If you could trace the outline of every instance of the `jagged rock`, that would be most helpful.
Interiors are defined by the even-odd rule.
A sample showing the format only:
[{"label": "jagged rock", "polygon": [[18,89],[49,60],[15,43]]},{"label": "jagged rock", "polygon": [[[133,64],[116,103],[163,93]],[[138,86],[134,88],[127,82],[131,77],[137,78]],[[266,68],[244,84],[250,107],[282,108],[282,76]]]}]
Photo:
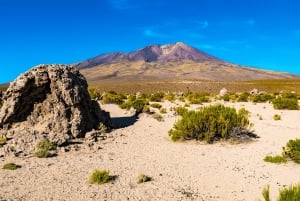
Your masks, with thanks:
[{"label": "jagged rock", "polygon": [[98,103],[90,99],[87,88],[88,86],[86,80],[80,72],[74,68],[66,65],[40,65],[19,76],[15,81],[11,83],[9,87],[3,96],[4,102],[0,112],[0,136],[5,135],[8,139],[12,138],[6,143],[10,143],[19,151],[29,152],[33,151],[37,141],[44,138],[47,138],[56,143],[58,146],[66,144],[71,139],[85,137],[86,132],[97,129],[100,121],[109,127],[111,124],[109,114],[101,109]]}]

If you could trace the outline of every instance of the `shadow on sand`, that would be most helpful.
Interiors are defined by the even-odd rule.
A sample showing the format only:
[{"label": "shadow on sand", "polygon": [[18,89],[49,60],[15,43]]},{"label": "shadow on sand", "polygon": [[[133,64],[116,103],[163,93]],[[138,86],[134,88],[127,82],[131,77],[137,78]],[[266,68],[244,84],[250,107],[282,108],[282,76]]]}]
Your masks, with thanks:
[{"label": "shadow on sand", "polygon": [[115,117],[111,118],[112,123],[114,128],[122,128],[127,127],[132,125],[138,120],[138,116],[134,115],[133,116],[125,117]]}]

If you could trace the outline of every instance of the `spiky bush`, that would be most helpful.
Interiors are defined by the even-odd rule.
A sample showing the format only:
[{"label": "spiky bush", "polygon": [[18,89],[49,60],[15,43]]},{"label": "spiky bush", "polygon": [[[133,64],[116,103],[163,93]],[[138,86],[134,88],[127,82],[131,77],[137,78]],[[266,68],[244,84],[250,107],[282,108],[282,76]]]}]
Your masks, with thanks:
[{"label": "spiky bush", "polygon": [[106,93],[105,94],[102,98],[101,102],[105,104],[118,104],[118,105],[122,104],[127,97],[123,94],[121,93],[117,93],[113,91],[110,91]]},{"label": "spiky bush", "polygon": [[152,180],[152,178],[144,174],[140,174],[138,177],[138,181],[137,182],[138,184],[148,182]]},{"label": "spiky bush", "polygon": [[95,88],[88,88],[88,91],[91,99],[96,99],[100,98],[101,95],[99,91]]},{"label": "spiky bush", "polygon": [[149,100],[153,102],[161,102],[165,95],[165,93],[163,92],[158,92],[153,94],[152,93],[149,97]]},{"label": "spiky bush", "polygon": [[15,170],[19,168],[21,168],[21,166],[14,163],[8,163],[4,165],[3,168],[3,169],[10,170]]},{"label": "spiky bush", "polygon": [[289,140],[287,143],[285,147],[283,147],[283,155],[290,158],[291,159],[295,162],[298,163],[300,163],[300,139],[297,139],[293,140]]},{"label": "spiky bush", "polygon": [[39,158],[45,158],[50,157],[54,155],[51,151],[57,150],[56,149],[56,148],[55,144],[48,139],[44,139],[40,141],[37,143],[37,147],[38,149],[36,153],[35,151],[35,156]]},{"label": "spiky bush", "polygon": [[6,137],[2,136],[0,136],[0,147],[1,147],[6,144],[7,141]]},{"label": "spiky bush", "polygon": [[109,175],[109,171],[107,170],[94,170],[92,174],[89,178],[89,183],[92,184],[96,184],[101,185],[107,183],[111,180],[111,176]]},{"label": "spiky bush", "polygon": [[279,198],[276,200],[281,201],[299,201],[300,199],[300,184],[296,184],[298,185],[292,185],[286,188],[281,189],[280,192]]},{"label": "spiky bush", "polygon": [[277,114],[276,113],[273,117],[274,120],[276,121],[281,120],[281,116]]},{"label": "spiky bush", "polygon": [[161,104],[157,103],[152,103],[150,106],[154,108],[160,109],[162,106]]},{"label": "spiky bush", "polygon": [[248,117],[242,114],[238,114],[234,108],[226,107],[223,105],[214,105],[212,106],[204,107],[199,110],[201,111],[191,111],[185,112],[180,120],[175,123],[173,128],[169,131],[169,135],[173,141],[194,139],[199,140],[206,140],[206,142],[211,143],[216,139],[222,138],[227,139],[229,138],[231,132],[240,127],[246,128],[249,124]]},{"label": "spiky bush", "polygon": [[248,92],[244,92],[240,94],[239,94],[236,101],[239,102],[248,102],[248,97],[249,99],[250,93]]},{"label": "spiky bush", "polygon": [[266,156],[264,159],[265,162],[276,163],[286,163],[287,161],[286,157],[278,155],[276,156]]},{"label": "spiky bush", "polygon": [[181,116],[186,112],[188,111],[188,109],[184,107],[178,106],[180,107],[176,107],[175,110],[177,114]]},{"label": "spiky bush", "polygon": [[[279,192],[279,198],[278,196],[277,201],[299,201],[300,199],[300,184],[295,184],[297,185],[291,185],[285,188],[280,189]],[[264,198],[265,201],[271,201],[270,197],[269,186],[269,185],[263,189],[262,194]]]},{"label": "spiky bush", "polygon": [[197,93],[187,92],[189,93],[185,94],[186,97],[191,104],[202,104],[204,102],[208,102],[210,101],[209,94],[207,93]]},{"label": "spiky bush", "polygon": [[250,100],[255,103],[262,103],[270,101],[274,98],[272,95],[268,94],[259,94],[255,95],[251,95],[250,97]]},{"label": "spiky bush", "polygon": [[167,100],[171,102],[175,100],[175,94],[173,93],[167,93],[166,95],[165,93],[164,99]]},{"label": "spiky bush", "polygon": [[138,114],[146,111],[147,107],[148,103],[149,104],[147,100],[143,99],[136,99],[136,100],[132,102],[131,106],[136,110],[136,114]]},{"label": "spiky bush", "polygon": [[290,98],[282,97],[278,97],[272,101],[274,109],[284,109],[293,110],[297,110],[299,109],[298,102],[297,98]]}]

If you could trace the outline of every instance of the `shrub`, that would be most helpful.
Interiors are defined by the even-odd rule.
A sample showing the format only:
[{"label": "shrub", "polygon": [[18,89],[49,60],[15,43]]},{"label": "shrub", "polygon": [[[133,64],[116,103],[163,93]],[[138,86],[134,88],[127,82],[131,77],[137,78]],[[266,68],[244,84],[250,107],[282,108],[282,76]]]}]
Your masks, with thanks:
[{"label": "shrub", "polygon": [[167,112],[166,108],[161,108],[160,111],[160,113],[164,114],[168,113]]},{"label": "shrub", "polygon": [[160,122],[164,121],[163,116],[162,116],[159,114],[156,113],[152,115],[153,118]]},{"label": "shrub", "polygon": [[96,184],[101,185],[105,183],[107,183],[111,180],[111,176],[109,175],[109,171],[107,170],[94,170],[94,171],[90,177],[89,178],[89,183],[92,184]]},{"label": "shrub", "polygon": [[167,93],[164,97],[164,99],[170,101],[171,102],[175,100],[175,94],[173,93]]},{"label": "shrub", "polygon": [[132,102],[132,107],[136,110],[136,114],[138,114],[144,112],[146,112],[144,111],[148,108],[146,106],[149,104],[148,101],[147,101],[144,99],[136,99],[136,100]]},{"label": "shrub", "polygon": [[156,92],[158,93],[151,94],[149,98],[150,101],[155,102],[161,102],[165,95],[164,92]]},{"label": "shrub", "polygon": [[273,96],[269,94],[258,94],[256,95],[252,95],[250,96],[250,100],[255,103],[265,103],[263,102],[271,101],[273,98]]},{"label": "shrub", "polygon": [[248,116],[247,117],[250,115],[250,111],[249,111],[244,108],[240,108],[238,112],[240,114],[244,116]]},{"label": "shrub", "polygon": [[150,106],[154,108],[160,109],[162,106],[161,104],[157,103],[152,103]]},{"label": "shrub", "polygon": [[109,129],[104,123],[100,122],[98,128],[98,130],[102,133],[106,133],[110,130]]},{"label": "shrub", "polygon": [[177,114],[181,116],[186,112],[188,111],[188,109],[184,107],[176,107],[175,110]]},{"label": "shrub", "polygon": [[265,162],[276,163],[286,163],[287,161],[286,157],[278,155],[276,156],[266,156],[264,159]]},{"label": "shrub", "polygon": [[206,139],[206,142],[211,143],[216,139],[222,138],[226,139],[229,138],[230,133],[234,131],[234,128],[244,127],[249,126],[249,122],[248,117],[242,114],[238,114],[234,108],[226,107],[222,105],[212,105],[214,106],[204,107],[199,110],[201,111],[189,111],[184,113],[181,119],[174,124],[173,128],[169,131],[169,135],[173,141],[182,140],[187,140],[191,139],[202,140]]},{"label": "shrub", "polygon": [[119,105],[123,103],[126,98],[126,96],[125,95],[120,93],[120,94],[117,93],[113,91],[110,91],[104,94],[101,102],[105,104],[117,104]]},{"label": "shrub", "polygon": [[293,185],[286,188],[281,189],[280,192],[279,198],[276,200],[281,201],[299,201],[300,199],[300,184],[296,184],[298,185]]},{"label": "shrub", "polygon": [[267,186],[263,189],[262,194],[265,200],[266,201],[271,201],[270,197],[269,186],[270,185]]},{"label": "shrub", "polygon": [[152,180],[152,178],[144,174],[140,174],[138,177],[138,181],[137,182],[138,184],[148,182]]},{"label": "shrub", "polygon": [[273,117],[273,118],[275,121],[280,120],[281,120],[281,116],[277,114],[276,113]]},{"label": "shrub", "polygon": [[297,98],[291,98],[279,97],[277,98],[272,101],[273,105],[274,108],[277,109],[284,109],[293,110],[297,110],[299,109],[298,102]]},{"label": "shrub", "polygon": [[294,140],[289,140],[285,147],[283,147],[283,156],[285,156],[291,158],[294,162],[299,163],[300,163],[300,139],[296,139]]},{"label": "shrub", "polygon": [[44,139],[40,141],[37,143],[37,147],[38,149],[36,153],[35,151],[35,156],[40,158],[44,158],[51,157],[54,155],[52,151],[51,153],[52,150],[56,150],[56,147],[53,142],[52,142],[48,139]]},{"label": "shrub", "polygon": [[95,88],[88,88],[88,91],[91,99],[96,99],[100,98],[101,95],[99,91]]},{"label": "shrub", "polygon": [[250,93],[248,92],[244,92],[240,94],[239,94],[237,98],[237,102],[248,102],[248,97],[249,99]]},{"label": "shrub", "polygon": [[210,98],[209,100],[209,94],[207,93],[196,93],[188,92],[186,96],[188,100],[191,104],[202,104],[204,102],[209,102]]},{"label": "shrub", "polygon": [[19,168],[21,168],[21,166],[14,163],[8,163],[4,165],[3,168],[3,169],[10,170],[15,170]]}]

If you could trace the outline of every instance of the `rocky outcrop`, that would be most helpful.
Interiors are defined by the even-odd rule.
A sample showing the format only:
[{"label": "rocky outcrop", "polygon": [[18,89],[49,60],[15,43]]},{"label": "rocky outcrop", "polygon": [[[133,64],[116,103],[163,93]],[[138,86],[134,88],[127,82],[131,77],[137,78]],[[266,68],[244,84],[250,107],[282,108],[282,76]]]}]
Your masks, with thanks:
[{"label": "rocky outcrop", "polygon": [[110,118],[108,113],[100,109],[99,104],[95,101],[91,100],[87,89],[88,85],[86,80],[78,70],[72,67],[65,65],[40,65],[19,76],[15,81],[11,83],[9,87],[3,96],[3,105],[0,112],[0,136],[5,135],[7,139],[11,139],[12,145],[20,151],[30,151],[32,145],[35,145],[38,140],[42,138],[47,138],[56,143],[58,146],[66,144],[70,140],[76,138],[83,138],[87,132],[98,128],[100,121],[110,127]]}]

